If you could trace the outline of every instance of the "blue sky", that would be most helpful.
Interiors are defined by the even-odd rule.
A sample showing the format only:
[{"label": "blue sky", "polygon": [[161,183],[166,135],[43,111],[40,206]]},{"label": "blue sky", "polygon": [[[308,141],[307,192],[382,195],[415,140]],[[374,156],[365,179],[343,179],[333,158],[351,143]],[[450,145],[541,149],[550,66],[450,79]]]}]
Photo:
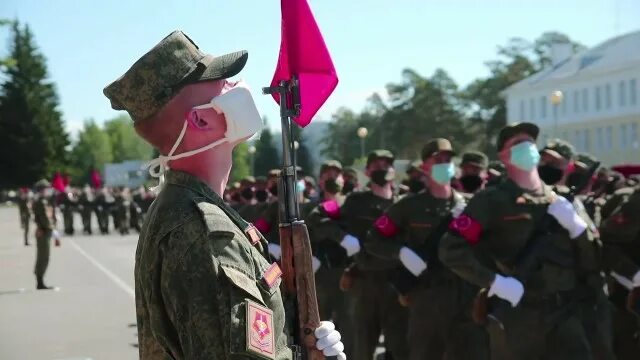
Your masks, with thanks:
[{"label": "blue sky", "polygon": [[[359,110],[371,93],[384,91],[385,84],[399,80],[402,68],[410,67],[427,76],[439,67],[444,68],[462,86],[487,73],[484,62],[495,57],[496,47],[514,36],[531,40],[548,30],[557,30],[590,47],[613,36],[640,29],[640,0],[541,0],[533,1],[493,0],[394,0],[309,0],[334,60],[340,79],[337,89],[319,113],[319,119],[328,120],[337,107],[346,106]],[[277,105],[270,98],[259,93],[261,87],[269,84],[277,59],[280,37],[280,2],[275,0],[179,1],[157,0],[102,1],[78,0],[1,0],[0,17],[15,17],[31,26],[38,45],[47,58],[51,79],[56,82],[67,127],[72,133],[81,127],[85,119],[92,118],[100,122],[118,115],[103,95],[102,88],[122,74],[139,57],[174,29],[182,29],[205,51],[215,55],[242,49],[249,50],[249,61],[240,76],[252,86],[258,107],[272,128],[279,126]],[[9,38],[6,30],[0,34],[5,44]],[[6,45],[0,48],[0,54],[6,54]]]}]

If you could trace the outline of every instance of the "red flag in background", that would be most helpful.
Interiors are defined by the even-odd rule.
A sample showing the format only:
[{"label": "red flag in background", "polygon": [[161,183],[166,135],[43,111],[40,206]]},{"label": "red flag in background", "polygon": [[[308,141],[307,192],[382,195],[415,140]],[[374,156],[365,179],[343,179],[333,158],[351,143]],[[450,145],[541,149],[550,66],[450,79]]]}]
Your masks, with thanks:
[{"label": "red flag in background", "polygon": [[90,176],[91,182],[93,187],[97,189],[102,187],[102,180],[100,174],[97,170],[93,169],[92,170]]},{"label": "red flag in background", "polygon": [[[290,80],[294,75],[299,79],[301,108],[300,115],[293,119],[297,124],[303,127],[309,124],[312,118],[334,90],[338,82],[337,74],[321,33],[306,0],[281,0],[282,21],[281,30],[281,44],[278,62],[271,86],[277,86],[280,80]],[[279,104],[279,94],[274,92],[273,97]]]},{"label": "red flag in background", "polygon": [[60,192],[64,192],[65,186],[64,180],[63,179],[59,172],[56,172],[52,180],[52,187],[58,191]]}]

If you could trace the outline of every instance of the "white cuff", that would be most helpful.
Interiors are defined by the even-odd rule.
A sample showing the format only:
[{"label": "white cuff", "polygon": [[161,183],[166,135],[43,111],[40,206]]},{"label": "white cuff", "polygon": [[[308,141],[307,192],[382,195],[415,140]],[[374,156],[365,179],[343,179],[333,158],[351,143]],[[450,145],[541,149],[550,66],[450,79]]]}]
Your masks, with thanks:
[{"label": "white cuff", "polygon": [[409,270],[414,276],[418,276],[427,269],[427,264],[421,257],[408,247],[403,247],[400,249],[399,256],[400,260],[407,270]]},{"label": "white cuff", "polygon": [[638,271],[634,276],[632,280],[633,282],[633,286],[636,287],[640,287],[640,271]]},{"label": "white cuff", "polygon": [[312,255],[312,264],[313,272],[315,273],[317,272],[321,265],[321,263],[319,259]]},{"label": "white cuff", "polygon": [[277,260],[279,260],[281,257],[281,248],[279,245],[271,243],[269,243],[268,246],[268,252]]},{"label": "white cuff", "polygon": [[346,234],[340,244],[346,251],[348,256],[350,257],[358,253],[361,249],[359,240],[355,237],[349,234]]},{"label": "white cuff", "polygon": [[[631,281],[627,278],[615,272],[611,272],[611,274],[610,274],[618,283],[624,287],[629,290],[633,289],[634,285],[633,281]],[[634,277],[634,280],[638,275],[637,273]]]}]

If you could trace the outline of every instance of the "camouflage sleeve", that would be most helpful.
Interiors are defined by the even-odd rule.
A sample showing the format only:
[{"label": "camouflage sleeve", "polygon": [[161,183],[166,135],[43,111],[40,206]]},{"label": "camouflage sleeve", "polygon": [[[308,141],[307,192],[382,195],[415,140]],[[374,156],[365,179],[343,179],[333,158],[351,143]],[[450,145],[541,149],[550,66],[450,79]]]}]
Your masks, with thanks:
[{"label": "camouflage sleeve", "polygon": [[473,247],[481,241],[484,233],[486,233],[490,224],[491,209],[489,199],[490,194],[486,191],[478,194],[470,200],[462,214],[453,220],[450,225],[450,230],[441,240],[439,248],[439,257],[445,266],[449,267],[452,271],[468,281],[481,287],[489,287],[495,278],[495,273],[484,265],[475,255]]},{"label": "camouflage sleeve", "polygon": [[46,206],[42,200],[39,200],[34,203],[33,208],[34,216],[34,220],[37,226],[37,227],[45,229],[51,229],[53,225],[48,216],[46,212]]},{"label": "camouflage sleeve", "polygon": [[399,258],[399,254],[404,242],[403,236],[406,228],[405,216],[403,216],[407,199],[406,197],[392,205],[374,222],[373,227],[369,230],[365,247],[368,252],[378,257],[391,260]]},{"label": "camouflage sleeve", "polygon": [[619,207],[601,224],[600,231],[602,241],[604,246],[603,253],[603,260],[605,267],[625,277],[632,278],[640,269],[638,265],[630,258],[628,254],[633,247],[639,245],[634,243],[640,239],[640,191],[637,191],[630,196],[626,202]]}]

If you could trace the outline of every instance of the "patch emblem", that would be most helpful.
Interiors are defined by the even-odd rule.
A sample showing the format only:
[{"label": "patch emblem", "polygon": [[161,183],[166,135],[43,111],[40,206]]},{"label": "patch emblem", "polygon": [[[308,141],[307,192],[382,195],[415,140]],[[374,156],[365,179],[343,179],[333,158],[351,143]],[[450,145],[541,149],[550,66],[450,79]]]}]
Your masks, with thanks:
[{"label": "patch emblem", "polygon": [[481,235],[482,231],[482,225],[478,222],[472,218],[465,214],[463,214],[452,221],[449,226],[451,230],[457,233],[463,237],[471,245],[476,245],[480,240]]},{"label": "patch emblem", "polygon": [[275,349],[273,329],[273,312],[269,309],[247,299],[246,302],[247,315],[246,322],[246,343],[247,351],[267,359],[275,360]]},{"label": "patch emblem", "polygon": [[245,231],[245,233],[251,241],[252,245],[256,245],[261,240],[260,233],[259,235],[257,228],[252,225],[250,225]]},{"label": "patch emblem", "polygon": [[380,217],[374,222],[374,226],[380,234],[386,237],[391,237],[395,235],[399,232],[399,228],[387,214],[385,214]]},{"label": "patch emblem", "polygon": [[280,268],[277,263],[274,262],[265,272],[263,275],[263,279],[264,279],[269,288],[272,288],[273,286],[282,275],[282,272]]}]

